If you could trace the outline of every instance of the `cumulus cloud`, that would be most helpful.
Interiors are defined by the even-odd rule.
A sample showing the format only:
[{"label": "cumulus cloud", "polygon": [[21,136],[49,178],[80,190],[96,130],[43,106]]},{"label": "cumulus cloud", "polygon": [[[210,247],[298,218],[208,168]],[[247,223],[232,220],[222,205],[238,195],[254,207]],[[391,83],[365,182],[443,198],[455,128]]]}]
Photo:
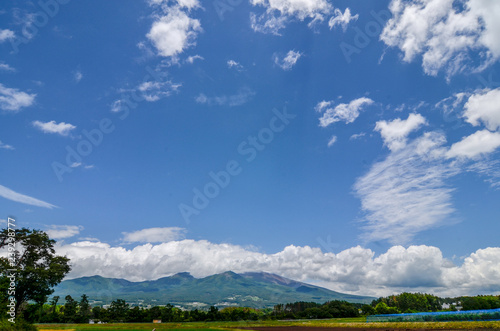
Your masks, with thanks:
[{"label": "cumulus cloud", "polygon": [[500,133],[495,132],[491,132],[485,129],[476,132],[464,138],[460,141],[453,144],[447,153],[447,157],[451,158],[455,157],[464,158],[469,158],[473,159],[479,156],[492,153],[500,146]]},{"label": "cumulus cloud", "polygon": [[182,240],[166,242],[155,245],[150,243],[139,245],[129,249],[100,242],[90,241],[82,241],[69,244],[57,244],[57,253],[67,255],[73,263],[69,278],[95,275],[139,281],[156,279],[182,272],[189,272],[196,277],[203,277],[231,270],[235,272],[261,271],[273,273],[296,280],[311,282],[337,291],[368,295],[386,295],[403,291],[419,291],[444,295],[467,295],[498,291],[500,284],[499,270],[500,260],[500,248],[487,248],[478,250],[466,257],[462,265],[455,265],[444,257],[439,248],[430,246],[395,246],[378,256],[371,250],[357,246],[336,253],[324,253],[318,248],[306,246],[302,247],[291,245],[276,253],[269,254],[252,251],[237,245],[212,243],[205,240]]},{"label": "cumulus cloud", "polygon": [[202,93],[199,94],[195,99],[196,103],[202,104],[224,106],[230,106],[230,107],[243,105],[252,99],[250,98],[256,93],[254,91],[248,88],[242,88],[236,94],[227,96],[227,95],[209,97]]},{"label": "cumulus cloud", "polygon": [[200,20],[189,17],[184,8],[191,9],[197,7],[198,1],[179,1],[177,5],[171,6],[164,5],[163,9],[165,14],[159,16],[157,20],[152,25],[147,37],[157,49],[159,55],[166,57],[175,57],[181,53],[186,49],[196,44],[195,41],[198,33],[202,31]]},{"label": "cumulus cloud", "polygon": [[387,121],[380,121],[376,122],[375,132],[376,131],[380,132],[385,144],[390,150],[395,151],[400,149],[406,146],[407,138],[410,133],[418,129],[423,125],[427,123],[426,119],[421,115],[417,113],[411,113],[406,120],[402,120],[399,118],[393,120],[389,122]]},{"label": "cumulus cloud", "polygon": [[29,196],[16,192],[4,186],[0,185],[0,196],[9,200],[26,204],[41,207],[52,209],[52,208],[56,208],[56,206]]},{"label": "cumulus cloud", "polygon": [[265,8],[265,13],[258,15],[254,13],[250,13],[251,26],[254,31],[279,35],[279,31],[284,28],[289,21],[295,19],[302,21],[306,19],[310,19],[309,26],[312,26],[314,23],[323,21],[325,16],[331,13],[333,9],[332,5],[326,0],[306,0],[302,1],[288,0],[251,0],[250,2],[253,6],[257,6]]},{"label": "cumulus cloud", "polygon": [[70,238],[79,234],[82,229],[83,231],[83,226],[65,225],[50,225],[44,232],[48,233],[49,238],[59,240],[57,239],[61,239]]},{"label": "cumulus cloud", "polygon": [[387,240],[393,243],[407,243],[419,232],[444,224],[450,217],[454,211],[451,200],[452,189],[446,185],[445,180],[458,173],[460,169],[453,166],[451,162],[444,162],[446,150],[443,146],[446,141],[444,135],[434,132],[428,132],[413,141],[403,148],[394,150],[383,160],[374,164],[366,174],[357,179],[354,187],[356,195],[360,198],[362,207],[365,214],[362,220],[365,224],[363,238],[370,241],[379,240]]},{"label": "cumulus cloud", "polygon": [[360,97],[362,98],[355,99],[348,103],[349,104],[342,103],[333,108],[332,106],[334,102],[332,101],[325,101],[319,102],[315,108],[316,112],[324,112],[322,117],[320,119],[320,127],[326,127],[331,124],[339,121],[343,121],[348,124],[354,122],[359,115],[361,110],[366,106],[373,104],[374,101],[370,99],[365,97]]},{"label": "cumulus cloud", "polygon": [[297,51],[290,50],[282,59],[279,55],[275,54],[273,56],[275,64],[277,65],[284,70],[289,70],[295,65],[298,60],[302,55],[300,52],[295,52]]},{"label": "cumulus cloud", "polygon": [[22,108],[31,106],[35,100],[36,94],[31,94],[17,90],[19,89],[9,88],[0,83],[0,109],[7,111],[18,112]]},{"label": "cumulus cloud", "polygon": [[44,133],[58,134],[62,136],[68,136],[70,132],[76,128],[77,127],[73,125],[65,122],[57,123],[53,120],[45,123],[37,120],[32,122],[32,125],[36,128],[40,130]]},{"label": "cumulus cloud", "polygon": [[348,25],[351,21],[355,21],[358,19],[359,15],[357,14],[353,16],[352,16],[349,8],[345,9],[344,13],[341,12],[340,9],[336,8],[334,12],[334,16],[331,17],[328,23],[329,26],[331,30],[332,29],[336,26],[341,26],[344,32],[346,31]]},{"label": "cumulus cloud", "polygon": [[[422,65],[425,72],[430,75],[436,75],[441,70],[445,70],[448,76],[462,71],[468,68],[472,69],[481,70],[500,57],[500,24],[497,16],[500,9],[500,1],[464,0],[458,7],[454,0],[412,0],[408,1],[392,0],[389,8],[393,16],[387,23],[382,32],[380,39],[389,46],[399,48],[404,54],[404,61],[411,62],[418,56],[422,55]],[[480,58],[479,63],[474,62],[475,57]]]},{"label": "cumulus cloud", "polygon": [[157,227],[155,228],[150,228],[144,229],[129,233],[123,231],[123,241],[127,243],[160,243],[172,241],[182,239],[184,238],[185,229],[177,227]]},{"label": "cumulus cloud", "polygon": [[0,43],[2,43],[8,40],[11,40],[15,38],[15,34],[12,30],[6,29],[0,29]]},{"label": "cumulus cloud", "polygon": [[500,88],[493,90],[485,89],[470,96],[464,107],[464,111],[463,115],[466,119],[466,121],[474,126],[477,126],[482,123],[487,128],[492,131],[500,129]]}]

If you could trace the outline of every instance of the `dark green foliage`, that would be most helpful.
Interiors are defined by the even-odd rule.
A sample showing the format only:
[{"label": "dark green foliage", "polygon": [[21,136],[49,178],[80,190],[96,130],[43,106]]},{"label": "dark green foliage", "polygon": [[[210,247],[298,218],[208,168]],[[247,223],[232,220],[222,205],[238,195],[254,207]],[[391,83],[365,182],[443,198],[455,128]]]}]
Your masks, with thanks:
[{"label": "dark green foliage", "polygon": [[474,310],[489,309],[493,309],[500,308],[500,296],[476,296],[474,297],[461,297],[456,299],[456,301],[460,302],[463,310]]},{"label": "dark green foliage", "polygon": [[[70,270],[69,259],[65,257],[55,255],[54,245],[55,241],[50,239],[46,233],[38,230],[31,230],[23,228],[14,230],[14,237],[9,236],[9,229],[3,229],[0,233],[0,249],[7,248],[12,240],[15,240],[16,246],[16,250],[13,252],[14,260],[9,262],[8,258],[4,257],[0,257],[0,306],[5,307],[8,296],[9,281],[7,277],[10,274],[7,269],[16,269],[16,287],[14,296],[16,300],[16,311],[20,313],[19,309],[22,304],[29,301],[33,301],[41,305],[47,300],[47,296],[53,293],[53,287],[60,283],[64,277]],[[22,250],[18,249],[22,246]]]},{"label": "dark green foliage", "polygon": [[125,321],[129,309],[129,305],[124,301],[126,300],[119,299],[112,301],[112,302],[108,310],[109,316],[111,320],[120,322]]},{"label": "dark green foliage", "polygon": [[[375,314],[383,314],[404,313],[419,312],[440,311],[444,300],[436,296],[430,294],[414,293],[409,293],[406,292],[396,295],[380,298],[372,302],[372,306],[375,307]],[[385,305],[379,305],[383,303]]]},{"label": "dark green foliage", "polygon": [[321,304],[310,302],[297,302],[284,305],[280,304],[275,306],[272,315],[276,319],[317,319],[330,318],[353,317],[358,317],[359,313],[358,309],[354,304],[343,301],[334,300]]},{"label": "dark green foliage", "polygon": [[64,315],[64,322],[67,323],[74,323],[78,322],[77,312],[78,306],[78,302],[71,297],[69,295],[65,297],[66,303],[65,303],[63,311]]},{"label": "dark green foliage", "polygon": [[16,323],[14,324],[6,320],[0,320],[0,331],[18,331],[16,330],[25,331],[37,331],[36,327],[21,319],[16,318]]}]

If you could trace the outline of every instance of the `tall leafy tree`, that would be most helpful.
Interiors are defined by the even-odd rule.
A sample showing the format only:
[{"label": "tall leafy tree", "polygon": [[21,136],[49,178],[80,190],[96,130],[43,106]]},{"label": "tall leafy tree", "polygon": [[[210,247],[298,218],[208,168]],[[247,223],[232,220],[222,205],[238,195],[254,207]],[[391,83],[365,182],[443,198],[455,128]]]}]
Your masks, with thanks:
[{"label": "tall leafy tree", "polygon": [[64,319],[66,323],[73,323],[77,322],[77,316],[78,302],[75,300],[69,295],[68,294],[65,298],[64,313]]},{"label": "tall leafy tree", "polygon": [[88,322],[91,316],[91,308],[88,300],[88,296],[85,294],[83,294],[79,303],[78,317],[79,321],[84,322]]},{"label": "tall leafy tree", "polygon": [[11,242],[15,242],[15,248],[11,251],[12,255],[0,258],[0,292],[5,296],[1,299],[6,300],[5,293],[8,292],[10,282],[8,276],[15,276],[16,287],[13,295],[15,299],[15,309],[19,312],[19,307],[24,303],[31,300],[38,304],[42,304],[47,301],[47,296],[53,293],[53,287],[60,283],[64,277],[70,270],[69,258],[56,255],[54,248],[55,241],[49,238],[45,232],[37,230],[32,230],[25,228],[14,230],[14,236],[9,235],[9,229],[3,229],[0,233],[0,250],[12,248]]}]

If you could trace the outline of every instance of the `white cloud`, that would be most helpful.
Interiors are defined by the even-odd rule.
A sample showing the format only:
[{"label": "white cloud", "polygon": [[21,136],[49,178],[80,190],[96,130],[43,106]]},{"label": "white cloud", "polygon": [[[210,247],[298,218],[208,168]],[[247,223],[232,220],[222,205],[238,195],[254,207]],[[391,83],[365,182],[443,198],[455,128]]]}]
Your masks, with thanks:
[{"label": "white cloud", "polygon": [[330,29],[334,29],[333,28],[338,25],[341,26],[344,32],[346,31],[348,25],[351,21],[355,21],[358,19],[359,15],[357,14],[353,16],[352,16],[349,8],[345,9],[344,13],[341,12],[340,9],[336,8],[334,12],[334,16],[331,17],[328,23]]},{"label": "white cloud", "polygon": [[157,21],[154,22],[147,36],[151,41],[158,51],[159,55],[166,57],[175,57],[181,53],[186,49],[194,45],[198,33],[202,31],[201,25],[199,20],[189,17],[187,13],[181,9],[183,6],[175,6],[166,8],[166,15],[159,17]]},{"label": "white cloud", "polygon": [[123,232],[123,241],[127,243],[162,243],[182,239],[184,238],[185,229],[177,227],[158,227],[154,228],[150,228],[144,229],[129,233]]},{"label": "white cloud", "polygon": [[229,69],[234,68],[239,71],[241,71],[243,68],[243,66],[239,63],[231,59],[227,61],[227,65]]},{"label": "white cloud", "polygon": [[0,43],[2,43],[8,40],[11,40],[15,38],[15,34],[12,30],[6,29],[0,29]]},{"label": "white cloud", "polygon": [[205,94],[201,93],[195,98],[196,103],[211,105],[228,106],[232,107],[233,106],[239,106],[244,104],[249,101],[253,95],[255,95],[254,91],[248,88],[242,88],[236,93],[238,94],[228,96],[224,95],[220,96],[208,97]]},{"label": "white cloud", "polygon": [[78,70],[79,71],[77,71],[73,73],[73,77],[76,83],[80,82],[83,77],[83,76],[82,72]]},{"label": "white cloud", "polygon": [[118,112],[122,111],[125,106],[125,104],[124,106],[125,101],[121,99],[117,100],[115,100],[111,106],[111,112]]},{"label": "white cloud", "polygon": [[332,136],[328,142],[327,146],[330,147],[337,141],[337,136],[333,135],[335,136]]},{"label": "white cloud", "polygon": [[489,183],[493,188],[500,189],[500,160],[490,160],[486,158],[474,162],[467,167],[467,171],[474,172],[487,177],[485,181]]},{"label": "white cloud", "polygon": [[392,151],[385,160],[375,163],[366,174],[356,180],[354,187],[357,196],[361,199],[362,209],[365,213],[363,220],[365,224],[363,238],[370,241],[379,240],[388,240],[393,243],[405,243],[409,241],[419,232],[441,225],[450,220],[450,216],[454,211],[451,200],[452,189],[445,184],[445,180],[460,171],[449,162],[445,162],[443,157],[446,151],[443,145],[446,141],[444,135],[434,132],[429,132],[409,143],[406,147]]},{"label": "white cloud", "polygon": [[266,12],[258,16],[254,13],[250,13],[251,26],[254,31],[279,35],[279,30],[283,29],[290,20],[295,19],[302,21],[308,18],[311,20],[309,26],[313,25],[314,23],[324,21],[324,16],[331,13],[333,9],[332,5],[328,1],[324,0],[250,0],[250,3],[255,6],[260,6],[266,9]]},{"label": "white cloud", "polygon": [[402,120],[399,118],[393,120],[389,122],[385,121],[380,121],[376,122],[375,131],[379,131],[384,141],[384,143],[390,150],[395,151],[405,147],[406,145],[408,135],[413,131],[417,130],[423,125],[427,123],[426,119],[420,114],[411,113],[406,120]]},{"label": "white cloud", "polygon": [[52,208],[56,208],[56,206],[51,204],[16,192],[4,186],[0,185],[0,196],[9,200],[35,206],[47,208],[52,209]]},{"label": "white cloud", "polygon": [[53,120],[49,122],[42,122],[37,120],[32,122],[32,125],[36,128],[40,130],[44,133],[51,133],[58,134],[62,136],[68,136],[70,132],[76,128],[77,127],[73,125],[65,122],[57,123]]},{"label": "white cloud", "polygon": [[141,92],[141,96],[148,102],[154,102],[159,100],[162,98],[170,96],[172,93],[177,91],[182,84],[176,84],[169,81],[162,82],[154,81],[147,81],[140,84],[136,89]]},{"label": "white cloud", "polygon": [[8,111],[18,112],[22,108],[31,106],[34,102],[36,94],[29,94],[18,90],[13,88],[9,88],[0,83],[0,109]]},{"label": "white cloud", "polygon": [[58,239],[63,239],[72,237],[78,235],[83,228],[83,226],[65,225],[50,225],[44,232],[48,233],[49,238],[57,240]]},{"label": "white cloud", "polygon": [[484,130],[478,131],[464,138],[460,141],[453,144],[449,150],[446,155],[450,158],[457,157],[469,158],[473,159],[482,155],[489,154],[495,151],[500,145],[500,133],[492,132],[485,129]]},{"label": "white cloud", "polygon": [[348,124],[354,122],[359,115],[361,110],[366,106],[373,104],[374,101],[365,97],[363,97],[353,100],[347,104],[343,103],[338,105],[334,108],[331,107],[334,101],[323,101],[317,104],[315,108],[317,112],[324,112],[323,116],[320,119],[320,127],[326,127],[331,124],[339,121],[343,121]]},{"label": "white cloud", "polygon": [[5,63],[0,63],[0,71],[8,71],[12,72],[16,71],[16,70],[7,64]]},{"label": "white cloud", "polygon": [[0,149],[14,150],[15,148],[13,146],[6,144],[1,141],[0,142]]},{"label": "white cloud", "polygon": [[[500,24],[497,19],[500,11],[500,2],[496,1],[472,0],[464,0],[458,7],[454,0],[413,0],[409,1],[393,0],[389,7],[393,16],[387,23],[381,35],[380,39],[389,46],[399,48],[404,54],[404,61],[409,62],[413,61],[417,56],[422,55],[422,65],[425,72],[430,75],[436,75],[443,68],[449,76],[466,69],[475,67],[476,70],[481,70],[500,57]],[[475,57],[481,58],[480,63],[474,62]]]},{"label": "white cloud", "polygon": [[189,10],[199,8],[201,7],[199,1],[197,0],[173,0],[175,1],[167,0],[149,0],[150,5],[160,5],[165,9],[163,10],[168,10],[171,3],[171,2],[175,2],[177,6],[181,8],[185,8]]},{"label": "white cloud", "polygon": [[189,56],[186,60],[187,63],[192,64],[193,64],[196,59],[203,60],[205,59],[201,56],[199,55],[195,55],[193,56]]},{"label": "white cloud", "polygon": [[356,140],[361,138],[365,136],[366,134],[365,132],[361,132],[361,133],[350,135],[352,136],[348,139],[352,140]]},{"label": "white cloud", "polygon": [[189,272],[196,277],[203,277],[231,270],[235,272],[260,271],[269,272],[300,281],[311,282],[337,291],[358,294],[380,296],[405,291],[433,293],[444,296],[469,295],[488,293],[499,293],[500,279],[499,269],[500,261],[500,248],[492,247],[478,250],[466,257],[462,265],[455,265],[444,257],[439,248],[430,246],[395,246],[378,256],[371,250],[357,246],[336,253],[324,253],[318,248],[306,246],[302,247],[291,245],[274,254],[259,253],[233,244],[217,244],[202,240],[183,240],[167,242],[155,245],[149,244],[139,245],[129,249],[100,242],[86,241],[56,245],[56,253],[68,256],[73,263],[69,278],[95,275],[139,281],[156,279],[182,272]]},{"label": "white cloud", "polygon": [[284,70],[289,70],[295,65],[298,60],[302,55],[300,52],[295,52],[297,51],[290,50],[286,55],[285,57],[281,58],[276,54],[273,55],[274,61],[276,65],[277,65]]},{"label": "white cloud", "polygon": [[488,129],[492,131],[500,129],[500,88],[493,90],[483,90],[470,96],[467,102],[465,103],[463,116],[465,117],[467,122],[477,127],[481,123],[485,125]]}]

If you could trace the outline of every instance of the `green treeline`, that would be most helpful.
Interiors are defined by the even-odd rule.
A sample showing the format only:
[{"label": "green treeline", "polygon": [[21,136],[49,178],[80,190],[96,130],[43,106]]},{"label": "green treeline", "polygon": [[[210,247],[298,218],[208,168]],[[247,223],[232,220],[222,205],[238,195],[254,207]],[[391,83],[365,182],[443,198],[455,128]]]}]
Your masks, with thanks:
[{"label": "green treeline", "polygon": [[223,321],[260,320],[305,318],[310,319],[348,317],[360,317],[359,309],[362,304],[354,304],[343,301],[333,301],[322,304],[310,302],[300,302],[276,305],[274,308],[256,309],[245,307],[227,307],[222,309],[212,306],[207,310],[183,310],[169,304],[164,306],[157,306],[149,308],[131,307],[124,300],[118,299],[112,302],[106,309],[99,306],[90,307],[87,296],[83,295],[79,301],[67,295],[65,305],[57,305],[59,297],[54,297],[50,303],[42,305],[32,304],[28,305],[23,313],[24,319],[31,323],[87,323],[91,320],[106,322],[150,322],[157,319],[167,322]]},{"label": "green treeline", "polygon": [[[388,314],[407,313],[426,312],[463,310],[462,311],[470,310],[493,309],[500,308],[500,296],[477,296],[469,297],[441,298],[430,294],[414,293],[406,293],[380,298],[373,301],[371,306],[375,309],[369,314]],[[445,304],[450,307],[446,309],[442,309]]]},{"label": "green treeline", "polygon": [[[500,296],[486,296],[447,298],[441,298],[430,294],[414,293],[402,293],[398,295],[383,297],[373,301],[371,305],[365,304],[350,303],[345,301],[332,301],[322,304],[311,302],[299,302],[275,305],[274,308],[258,309],[243,307],[227,307],[222,309],[212,306],[207,310],[184,310],[169,304],[165,306],[157,306],[149,308],[131,307],[124,300],[118,299],[112,302],[110,306],[106,308],[98,306],[91,307],[87,296],[83,295],[78,301],[67,295],[63,306],[58,304],[59,298],[55,297],[47,304],[28,304],[23,313],[24,318],[30,323],[87,323],[91,320],[106,322],[150,322],[157,319],[167,322],[223,321],[290,319],[321,319],[354,317],[378,314],[389,314],[423,312],[431,312],[447,310],[456,310],[457,306],[463,310],[493,309],[500,308]],[[449,308],[443,310],[443,304],[447,304]]]}]

